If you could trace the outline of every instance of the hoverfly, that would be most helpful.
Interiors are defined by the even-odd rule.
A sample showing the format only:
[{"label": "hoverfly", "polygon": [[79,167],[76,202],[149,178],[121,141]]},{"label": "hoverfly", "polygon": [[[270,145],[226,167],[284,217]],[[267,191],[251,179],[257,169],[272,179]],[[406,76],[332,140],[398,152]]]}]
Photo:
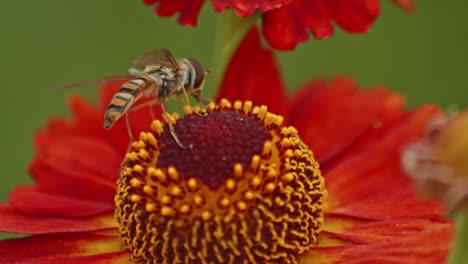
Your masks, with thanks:
[{"label": "hoverfly", "polygon": [[[190,105],[188,94],[190,94],[199,102],[203,104],[208,103],[202,97],[201,93],[203,88],[205,75],[209,72],[204,70],[199,62],[190,58],[177,59],[176,61],[168,49],[156,49],[144,53],[135,59],[132,63],[136,66],[145,66],[143,72],[131,67],[130,74],[137,77],[124,83],[117,93],[113,96],[105,113],[104,120],[104,128],[110,128],[121,116],[126,115],[127,121],[127,128],[129,125],[127,113],[134,103],[142,97],[147,96],[156,95],[156,98],[138,107],[160,104],[164,115],[168,115],[165,108],[165,102],[174,95],[178,96],[183,95],[187,105]],[[172,135],[180,147],[185,147],[178,138],[171,123],[167,121]]]},{"label": "hoverfly", "polygon": [[[131,79],[124,83],[116,94],[112,98],[105,112],[103,124],[104,128],[108,129],[112,127],[121,117],[125,115],[128,131],[131,141],[133,141],[128,114],[131,111],[135,111],[144,107],[160,104],[163,112],[163,116],[167,118],[168,114],[166,111],[165,104],[168,99],[175,95],[179,96],[183,95],[186,104],[190,105],[188,94],[191,94],[196,100],[202,104],[209,102],[202,98],[202,91],[205,77],[210,71],[204,69],[198,61],[190,58],[175,59],[168,49],[155,49],[142,54],[133,61],[134,66],[143,66],[144,70],[139,70],[135,68],[130,68],[129,72],[131,76],[117,76],[103,79],[96,82],[100,82],[112,79]],[[171,133],[174,139],[180,147],[184,148],[184,146],[177,136],[171,122],[167,122]],[[147,96],[155,96],[155,99],[144,103],[132,108],[133,105],[141,98]],[[82,82],[63,86],[58,88],[66,88],[86,84],[90,82]]]}]

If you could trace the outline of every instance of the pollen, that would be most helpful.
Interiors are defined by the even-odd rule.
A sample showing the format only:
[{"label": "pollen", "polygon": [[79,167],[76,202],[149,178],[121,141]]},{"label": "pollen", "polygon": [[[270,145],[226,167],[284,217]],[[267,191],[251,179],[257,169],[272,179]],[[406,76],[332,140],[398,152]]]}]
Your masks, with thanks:
[{"label": "pollen", "polygon": [[153,188],[151,186],[145,185],[142,189],[144,193],[148,195],[149,196],[153,195],[154,193]]},{"label": "pollen", "polygon": [[239,177],[243,175],[243,169],[242,164],[238,163],[237,162],[234,166],[234,175],[237,177]]},{"label": "pollen", "polygon": [[185,105],[183,108],[184,113],[185,115],[189,115],[192,114],[192,109],[189,105]]},{"label": "pollen", "polygon": [[[327,195],[323,178],[311,151],[300,139],[296,128],[283,126],[283,118],[268,111],[267,106],[254,106],[252,102],[237,101],[232,103],[223,98],[219,104],[210,103],[205,109],[184,107],[184,118],[173,115],[168,117],[166,123],[156,120],[151,123],[152,131],[142,132],[138,141],[134,142],[124,160],[118,185],[115,216],[118,222],[122,247],[131,252],[131,260],[136,263],[300,263],[301,255],[316,245],[322,224]],[[171,122],[180,141],[192,148],[180,148],[174,140],[167,122]]]},{"label": "pollen", "polygon": [[225,187],[228,192],[232,192],[234,191],[236,186],[236,182],[232,179],[227,179],[226,182],[226,187]]},{"label": "pollen", "polygon": [[197,180],[194,178],[190,178],[187,182],[188,187],[190,191],[196,191],[198,187]]},{"label": "pollen", "polygon": [[158,135],[162,133],[163,131],[163,124],[158,120],[154,120],[151,125],[151,129]]}]

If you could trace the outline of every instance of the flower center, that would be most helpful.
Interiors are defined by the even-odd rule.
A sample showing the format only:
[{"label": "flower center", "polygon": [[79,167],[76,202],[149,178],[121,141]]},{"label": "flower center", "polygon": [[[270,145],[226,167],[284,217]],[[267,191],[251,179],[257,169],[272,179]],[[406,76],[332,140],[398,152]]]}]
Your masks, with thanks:
[{"label": "flower center", "polygon": [[262,150],[265,140],[271,139],[271,134],[257,121],[244,115],[231,110],[230,112],[213,112],[209,114],[209,117],[200,115],[193,115],[185,119],[175,127],[175,131],[181,141],[191,144],[184,149],[180,149],[170,133],[164,133],[157,139],[160,143],[160,153],[156,167],[162,168],[175,167],[185,180],[193,176],[207,184],[213,189],[217,189],[232,173],[234,165],[237,163],[241,164],[244,168],[248,166],[254,154],[258,153]]},{"label": "flower center", "polygon": [[173,118],[175,133],[186,148],[179,148],[168,128],[155,119],[152,124],[152,132],[140,133],[140,140],[133,143],[131,151],[126,156],[118,185],[115,214],[119,224],[120,237],[123,247],[130,250],[134,262],[177,263],[297,263],[301,254],[315,245],[323,221],[326,193],[324,182],[312,153],[298,137],[296,129],[282,126],[282,117],[269,113],[265,106],[253,107],[251,102],[235,102],[233,106],[225,99],[218,105],[210,104],[208,109],[194,113],[188,108],[184,108],[186,115],[183,119]]}]

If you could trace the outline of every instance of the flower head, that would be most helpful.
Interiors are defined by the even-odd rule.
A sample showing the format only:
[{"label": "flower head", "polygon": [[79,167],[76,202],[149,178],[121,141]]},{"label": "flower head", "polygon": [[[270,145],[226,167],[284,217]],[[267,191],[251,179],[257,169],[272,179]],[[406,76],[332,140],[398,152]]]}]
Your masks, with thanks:
[{"label": "flower head", "polygon": [[[334,23],[344,30],[350,33],[366,33],[380,13],[379,0],[279,0],[261,1],[211,0],[215,12],[220,12],[225,9],[234,8],[238,16],[251,16],[258,8],[262,14],[262,29],[264,36],[271,47],[280,50],[292,50],[299,44],[309,39],[309,31],[317,39],[326,39],[334,34]],[[156,5],[155,11],[158,16],[171,16],[180,11],[179,24],[192,26],[196,25],[198,14],[204,1],[198,0],[187,1],[183,0],[143,0],[146,5]],[[414,5],[412,0],[393,0],[406,10],[414,10]]]},{"label": "flower head", "polygon": [[282,117],[269,113],[265,107],[253,106],[251,102],[237,101],[233,104],[223,99],[217,107],[213,102],[206,110],[193,112],[188,107],[185,118],[176,121],[175,127],[181,141],[191,145],[184,149],[179,149],[172,136],[159,121],[153,121],[151,133],[141,133],[139,141],[134,142],[132,151],[128,153],[117,188],[116,205],[116,217],[119,224],[120,238],[124,247],[130,251],[135,262],[152,262],[163,263],[170,258],[173,262],[198,263],[267,263],[271,262],[296,263],[299,256],[316,245],[323,220],[325,200],[324,182],[311,151],[299,138],[296,130],[291,127],[282,127]]},{"label": "flower head", "polygon": [[[5,204],[0,205],[0,230],[36,235],[0,242],[0,262],[28,263],[33,257],[36,261],[100,263],[154,260],[165,262],[204,263],[223,260],[228,263],[276,263],[280,261],[311,263],[397,263],[406,262],[441,263],[447,255],[453,231],[452,223],[442,217],[445,211],[437,201],[419,199],[414,192],[410,181],[401,170],[399,160],[401,147],[423,134],[425,123],[441,111],[430,105],[406,112],[402,97],[381,87],[369,90],[360,90],[352,80],[343,76],[330,81],[319,79],[305,85],[288,99],[280,82],[273,85],[265,92],[259,72],[237,68],[238,60],[248,55],[271,71],[271,80],[280,80],[271,52],[261,48],[258,32],[253,29],[236,53],[229,67],[222,91],[234,104],[223,99],[204,110],[185,109],[186,118],[174,118],[175,133],[188,148],[182,150],[174,141],[166,126],[159,121],[152,121],[145,110],[130,115],[133,131],[144,131],[126,156],[119,179],[119,168],[128,143],[124,126],[118,123],[110,132],[101,128],[106,103],[122,83],[110,82],[103,87],[100,106],[95,108],[76,96],[70,101],[75,116],[72,120],[55,119],[35,138],[37,155],[30,168],[36,184],[15,189]],[[265,107],[257,107],[267,100],[278,115],[269,113]],[[236,76],[245,90],[228,83]],[[247,95],[253,102],[240,102]]]},{"label": "flower head", "polygon": [[450,209],[455,209],[458,207],[466,207],[468,204],[468,165],[466,161],[468,146],[468,139],[466,135],[468,128],[468,109],[459,113],[455,113],[451,115],[441,115],[434,117],[428,125],[426,133],[420,138],[411,143],[404,149],[402,157],[402,163],[403,167],[416,183],[421,194],[441,198]]}]

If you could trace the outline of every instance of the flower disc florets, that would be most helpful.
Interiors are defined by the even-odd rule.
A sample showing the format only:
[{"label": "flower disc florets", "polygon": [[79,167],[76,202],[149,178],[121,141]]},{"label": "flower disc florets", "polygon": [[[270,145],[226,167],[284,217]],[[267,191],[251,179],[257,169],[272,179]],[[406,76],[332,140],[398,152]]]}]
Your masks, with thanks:
[{"label": "flower disc florets", "polygon": [[127,154],[121,174],[116,197],[116,213],[123,247],[131,251],[134,262],[151,263],[298,263],[300,255],[316,244],[323,220],[326,195],[324,181],[311,151],[298,137],[297,130],[292,127],[282,127],[282,117],[269,113],[266,107],[253,107],[251,102],[235,102],[233,106],[225,99],[218,105],[212,104],[205,110],[193,112],[189,107],[184,109],[186,116],[182,119],[174,118],[173,122],[176,134],[186,148],[179,147],[166,126],[157,120],[152,123],[152,132],[141,133],[140,140],[133,143],[131,151]]}]

